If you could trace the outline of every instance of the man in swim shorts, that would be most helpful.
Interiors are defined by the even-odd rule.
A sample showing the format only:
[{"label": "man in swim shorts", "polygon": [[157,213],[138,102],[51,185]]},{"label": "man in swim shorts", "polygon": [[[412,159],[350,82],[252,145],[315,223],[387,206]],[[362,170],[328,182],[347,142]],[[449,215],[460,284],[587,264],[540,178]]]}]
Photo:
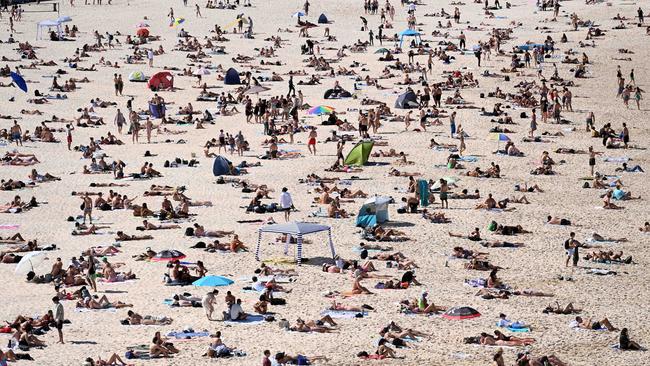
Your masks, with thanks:
[{"label": "man in swim shorts", "polygon": [[316,155],[316,143],[317,133],[315,128],[313,126],[309,134],[308,147],[309,151],[314,155]]},{"label": "man in swim shorts", "polygon": [[16,146],[22,146],[22,129],[21,127],[15,119],[14,121],[14,125],[10,127],[10,132],[11,140],[15,141],[16,142]]}]

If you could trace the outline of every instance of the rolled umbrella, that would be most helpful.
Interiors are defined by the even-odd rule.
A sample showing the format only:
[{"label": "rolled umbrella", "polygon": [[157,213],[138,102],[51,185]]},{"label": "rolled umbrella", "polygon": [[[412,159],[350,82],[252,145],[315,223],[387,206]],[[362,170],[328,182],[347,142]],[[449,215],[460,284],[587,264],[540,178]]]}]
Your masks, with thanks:
[{"label": "rolled umbrella", "polygon": [[206,276],[199,279],[193,282],[193,286],[204,287],[213,287],[226,286],[230,285],[234,283],[234,281],[228,278],[214,275],[209,275],[211,276]]},{"label": "rolled umbrella", "polygon": [[163,250],[159,252],[152,258],[151,257],[151,261],[156,262],[172,261],[179,260],[186,258],[184,254],[177,250]]},{"label": "rolled umbrella", "polygon": [[11,72],[10,75],[14,84],[20,89],[24,92],[27,92],[28,90],[26,82],[22,76],[14,72]]},{"label": "rolled umbrella", "polygon": [[14,273],[17,275],[26,275],[30,272],[33,272],[35,267],[36,267],[42,263],[47,259],[46,252],[38,251],[40,252],[32,252],[25,254],[16,266]]},{"label": "rolled umbrella", "polygon": [[455,320],[462,320],[475,318],[482,316],[477,310],[470,307],[464,306],[459,307],[454,307],[450,309],[441,316],[446,319]]}]

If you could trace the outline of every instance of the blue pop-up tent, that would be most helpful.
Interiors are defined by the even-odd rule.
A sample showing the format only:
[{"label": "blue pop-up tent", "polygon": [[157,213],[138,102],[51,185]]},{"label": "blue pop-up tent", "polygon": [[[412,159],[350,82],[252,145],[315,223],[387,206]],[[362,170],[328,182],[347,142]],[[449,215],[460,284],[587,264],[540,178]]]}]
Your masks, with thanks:
[{"label": "blue pop-up tent", "polygon": [[226,175],[230,174],[230,170],[229,167],[230,161],[224,157],[220,155],[215,158],[213,165],[213,175],[216,176]]},{"label": "blue pop-up tent", "polygon": [[238,71],[233,68],[229,68],[226,73],[224,79],[224,83],[228,85],[236,85],[241,84],[241,80]]},{"label": "blue pop-up tent", "polygon": [[415,39],[418,44],[421,43],[421,34],[418,32],[414,30],[410,29],[407,29],[399,33],[400,39],[400,46],[401,48],[405,37],[415,37]]},{"label": "blue pop-up tent", "polygon": [[388,211],[388,205],[391,201],[391,197],[379,196],[375,196],[368,199],[362,206],[359,211],[356,222],[356,226],[361,227],[371,227],[375,225],[380,224],[389,220]]}]

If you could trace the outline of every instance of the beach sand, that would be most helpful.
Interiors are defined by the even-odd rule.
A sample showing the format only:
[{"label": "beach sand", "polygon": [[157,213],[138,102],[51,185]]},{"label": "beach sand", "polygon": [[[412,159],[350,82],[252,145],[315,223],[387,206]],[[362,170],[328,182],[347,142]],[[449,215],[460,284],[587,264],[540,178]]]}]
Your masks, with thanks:
[{"label": "beach sand", "polygon": [[[625,79],[633,67],[640,87],[645,89],[649,52],[644,27],[613,31],[615,13],[634,18],[639,2],[617,2],[587,6],[581,1],[563,2],[558,22],[540,22],[552,18],[552,12],[537,12],[533,2],[514,0],[511,8],[495,11],[501,19],[485,18],[482,4],[470,3],[460,6],[463,21],[483,29],[471,32],[464,23],[442,31],[456,37],[463,28],[469,47],[487,39],[491,28],[509,28],[512,21],[520,24],[500,47],[506,52],[527,41],[541,43],[548,34],[558,41],[565,31],[570,42],[556,45],[558,52],[544,64],[544,75],[550,78],[556,61],[560,75],[577,83],[572,87],[574,112],[562,112],[572,125],[539,124],[539,131],[564,132],[564,137],[549,137],[550,143],[523,143],[520,139],[528,134],[529,119],[518,117],[525,109],[505,109],[517,125],[502,125],[516,132],[509,135],[526,157],[493,156],[497,142],[486,139],[493,124],[474,109],[457,109],[457,120],[468,134],[466,154],[478,156],[479,161],[466,166],[487,168],[492,160],[501,166],[502,179],[460,178],[457,191],[479,189],[483,196],[492,193],[497,200],[514,195],[514,184],[536,183],[546,192],[525,194],[532,204],[515,204],[513,213],[493,213],[472,209],[479,200],[450,200],[449,224],[431,224],[416,214],[396,214],[397,205],[390,205],[390,221],[414,240],[401,243],[387,243],[418,263],[417,278],[424,285],[402,290],[382,290],[340,301],[350,305],[369,304],[376,309],[367,319],[341,319],[338,333],[310,334],[282,331],[276,322],[253,325],[227,325],[207,320],[201,308],[169,308],[162,300],[182,291],[202,296],[207,288],[163,286],[164,264],[133,261],[132,256],[146,250],[178,249],[186,254],[188,262],[203,261],[210,273],[235,279],[251,274],[258,265],[253,253],[213,254],[188,247],[200,240],[182,235],[190,223],[181,223],[183,229],[150,232],[155,240],[122,243],[122,252],[109,260],[124,263],[139,279],[126,284],[99,284],[100,295],[133,304],[136,313],[173,317],[173,325],[157,327],[127,327],[119,324],[128,311],[75,313],[73,301],[63,302],[70,324],[64,327],[66,345],[56,344],[56,330],[42,336],[49,347],[29,351],[39,365],[79,365],[88,357],[123,355],[129,345],[150,344],[154,331],[166,332],[191,327],[196,330],[222,331],[225,344],[247,352],[247,356],[213,361],[225,365],[260,365],[263,349],[329,357],[328,365],[488,365],[496,348],[462,344],[463,338],[494,331],[499,312],[532,325],[536,343],[526,349],[536,356],[554,354],[570,365],[629,365],[650,363],[647,353],[614,351],[609,346],[618,342],[618,333],[572,330],[568,325],[572,315],[546,315],[541,312],[549,303],[574,303],[586,317],[607,318],[618,328],[629,327],[633,339],[649,345],[647,249],[648,237],[637,229],[648,219],[646,174],[621,173],[626,189],[644,199],[622,203],[624,210],[603,210],[599,190],[582,189],[581,177],[590,175],[586,155],[554,154],[558,146],[585,150],[591,145],[608,156],[632,158],[632,163],[650,168],[647,150],[607,150],[583,129],[588,110],[596,113],[596,129],[609,121],[617,132],[627,122],[633,143],[648,147],[647,106],[626,108],[616,94],[616,65],[620,63]],[[265,73],[304,69],[313,74],[304,64],[293,13],[301,9],[302,1],[253,1],[254,7],[222,10],[200,8],[204,18],[195,17],[193,1],[185,8],[179,0],[114,1],[112,6],[62,5],[61,15],[69,15],[81,31],[74,42],[35,41],[36,22],[57,17],[54,13],[26,12],[16,26],[15,38],[38,46],[37,55],[44,60],[54,60],[59,66],[22,70],[30,89],[27,95],[14,88],[0,88],[0,114],[19,116],[21,109],[40,109],[43,116],[21,115],[20,125],[31,132],[45,119],[54,115],[70,119],[80,116],[76,109],[87,105],[93,97],[116,102],[123,111],[130,95],[135,109],[145,108],[152,94],[143,83],[125,82],[124,97],[114,97],[112,76],[142,70],[148,77],[166,66],[187,67],[186,52],[172,51],[181,27],[201,41],[215,25],[226,25],[242,12],[254,20],[255,40],[243,39],[240,34],[225,34],[227,55],[213,55],[210,62],[243,71],[247,68],[230,60],[238,54],[257,55],[256,49],[273,45],[264,39],[275,34],[288,41],[275,51],[283,66],[271,66]],[[20,224],[19,230],[0,230],[0,237],[19,231],[25,238],[60,247],[35,272],[46,273],[57,256],[66,263],[87,247],[111,244],[118,229],[134,235],[142,220],[123,210],[94,212],[96,222],[112,226],[101,235],[71,237],[72,225],[66,217],[80,215],[81,198],[69,195],[73,191],[117,191],[158,210],[162,197],[142,197],[151,184],[185,186],[191,199],[212,201],[215,206],[192,208],[193,219],[208,229],[235,230],[246,245],[255,248],[258,224],[240,224],[235,221],[272,217],[282,223],[282,213],[248,215],[243,208],[253,196],[227,184],[215,185],[211,158],[203,157],[203,144],[222,130],[232,133],[242,132],[252,147],[243,157],[225,154],[236,166],[240,161],[256,162],[264,150],[261,124],[246,124],[243,113],[227,117],[215,116],[216,123],[198,131],[192,126],[172,126],[187,134],[153,136],[153,144],[132,144],[128,135],[119,136],[126,145],[103,145],[108,162],[119,158],[127,164],[125,172],[135,172],[147,160],[165,177],[131,182],[128,187],[91,189],[90,182],[113,183],[112,175],[83,175],[81,153],[66,150],[65,133],[54,134],[65,142],[56,144],[28,142],[17,151],[36,154],[41,163],[30,167],[1,166],[0,177],[25,180],[32,168],[61,177],[63,181],[40,184],[35,188],[0,193],[0,203],[9,202],[16,194],[48,203],[22,214],[0,214],[1,224]],[[351,187],[372,194],[392,196],[399,204],[408,179],[386,175],[391,165],[371,165],[354,174],[323,172],[336,158],[336,143],[319,143],[316,157],[307,152],[307,133],[299,133],[293,146],[280,147],[299,151],[304,156],[289,160],[264,160],[241,178],[275,189],[271,196],[277,198],[282,187],[288,187],[298,210],[290,218],[330,225],[337,252],[345,259],[359,258],[351,249],[361,242],[354,219],[309,218],[313,196],[310,186],[297,182],[311,173],[344,178],[354,175],[367,179],[354,181]],[[62,60],[84,44],[94,44],[93,30],[133,35],[145,15],[152,35],[160,35],[165,54],[154,58],[154,69],[144,64],[126,65],[123,59],[132,51],[124,45],[92,56],[79,65],[87,68],[101,57],[119,62],[121,69],[98,66],[96,72],[72,71]],[[402,122],[383,122],[378,137],[396,151],[404,151],[415,164],[396,168],[432,179],[464,173],[434,166],[446,163],[447,152],[428,149],[431,137],[442,143],[459,143],[449,137],[448,118],[424,132],[405,131]],[[324,274],[320,266],[307,263],[296,269],[299,274],[285,305],[272,307],[277,319],[315,319],[330,302],[322,292],[350,290],[350,275]],[[363,1],[314,1],[306,19],[315,22],[321,12],[334,22],[328,26],[338,42],[324,42],[322,25],[309,31],[325,58],[336,58],[336,48],[369,38],[360,30],[362,15],[376,33],[380,15],[363,15]],[[535,68],[525,69],[526,77],[511,75],[511,80],[478,76],[485,70],[495,73],[510,65],[510,57],[493,55],[478,68],[473,54],[450,53],[456,59],[448,66],[435,58],[430,82],[444,81],[442,71],[473,72],[481,87],[460,90],[464,100],[490,111],[497,98],[479,98],[498,87],[509,93],[519,81],[538,81]],[[572,272],[564,267],[564,242],[572,230],[580,242],[594,232],[611,237],[627,237],[629,242],[604,246],[633,256],[636,265],[607,265],[581,261],[580,265],[618,270],[618,276],[591,276],[582,268],[576,269],[571,282],[556,279]],[[507,300],[484,300],[462,282],[488,273],[462,269],[464,261],[448,259],[454,245],[490,253],[490,263],[504,267],[499,278],[516,289],[532,288],[557,294],[553,299],[515,296]],[[52,306],[53,286],[26,284],[23,276],[14,276],[14,265],[2,264],[0,270],[4,283],[0,319],[9,320],[18,315],[41,315]],[[310,105],[330,105],[355,126],[361,97],[383,100],[399,116],[406,112],[392,107],[405,86],[393,85],[404,77],[396,71],[397,77],[379,81],[385,90],[367,87],[355,93],[359,99],[323,100],[323,92],[334,85],[333,78],[324,78],[318,86],[296,86]],[[360,350],[374,353],[378,330],[392,321],[433,335],[397,352],[401,360],[363,361],[355,357]],[[474,306],[483,316],[463,321],[399,314],[399,300],[417,297],[426,289],[432,302],[445,306]],[[47,91],[57,67],[69,71],[59,79],[88,77],[93,83],[82,83],[65,100],[43,105],[27,104],[34,90]],[[161,92],[172,114],[190,101],[196,110],[215,109],[215,102],[196,102],[196,77],[175,76],[176,92]],[[208,339],[176,343],[181,352],[171,360],[134,361],[139,365],[205,365]],[[430,36],[440,18],[422,15],[455,8],[447,0],[418,6],[416,15],[425,39],[435,47],[442,38]],[[524,249],[483,248],[478,244],[446,235],[448,231],[468,233],[476,226],[486,238],[526,242]],[[378,41],[364,53],[351,53],[333,66],[349,67],[354,60],[370,71],[357,73],[378,77],[386,64],[377,60]],[[597,48],[578,48],[588,30],[571,31],[568,13],[595,21],[608,34],[596,40]],[[108,124],[99,128],[75,128],[73,146],[117,131],[113,123],[116,107],[96,110]],[[559,62],[569,47],[590,57],[589,78],[573,79],[570,65]],[[314,234],[303,255],[320,264],[329,257],[326,234]],[[491,234],[485,229],[491,220],[508,225],[520,225],[534,233],[510,238]],[[241,292],[242,282],[220,289],[216,311],[224,310],[223,294],[230,289],[250,312],[259,295]],[[553,176],[530,176],[545,149],[559,164]],[[319,141],[330,135],[331,126],[320,126],[320,117],[300,112],[301,123],[318,126]],[[282,256],[282,244],[269,245],[276,237],[267,234],[261,246],[264,258]],[[201,164],[197,167],[163,168],[163,162],[178,157],[189,160],[194,153]],[[389,36],[406,28],[406,9],[395,2],[396,15]],[[287,93],[287,75],[284,82],[262,83],[272,89],[258,96],[266,98]],[[219,93],[235,90],[212,74],[202,78]],[[547,215],[570,219],[580,227],[545,225]],[[172,29],[166,16],[171,6],[186,22]],[[619,164],[603,162],[599,155],[595,170],[612,175]],[[16,44],[2,43],[0,55],[17,59]],[[342,87],[353,92],[353,77],[336,76]],[[376,261],[381,273],[401,276],[401,272]],[[519,349],[505,348],[506,364],[512,364]],[[342,205],[356,214],[364,199]],[[3,42],[8,38],[7,13],[2,14]],[[164,143],[165,139],[184,139],[186,144]],[[374,162],[393,162],[395,158],[370,158]],[[634,50],[634,54],[618,54],[620,47]],[[363,284],[372,288],[378,279],[367,279]],[[632,62],[616,61],[611,57],[631,57]],[[416,56],[416,61],[426,65],[427,56]],[[290,28],[294,33],[275,33],[280,28]],[[0,344],[6,344],[10,335],[0,335]],[[8,63],[12,70],[26,61]],[[8,128],[12,120],[3,120],[1,128]],[[158,156],[142,157],[147,149]],[[552,32],[539,32],[544,25]],[[2,153],[15,147],[2,146]],[[445,90],[443,99],[454,94]]]}]

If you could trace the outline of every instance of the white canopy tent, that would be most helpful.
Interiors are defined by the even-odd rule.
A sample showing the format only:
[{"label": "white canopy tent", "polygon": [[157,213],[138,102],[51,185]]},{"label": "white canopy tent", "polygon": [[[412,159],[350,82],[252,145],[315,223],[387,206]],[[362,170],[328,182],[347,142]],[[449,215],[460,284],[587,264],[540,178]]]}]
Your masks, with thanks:
[{"label": "white canopy tent", "polygon": [[58,20],[45,20],[37,23],[37,27],[36,40],[43,39],[43,32],[45,28],[45,33],[48,33],[50,28],[56,27],[57,36],[62,39],[63,33],[61,26],[62,22]]},{"label": "white canopy tent", "polygon": [[297,253],[296,257],[298,265],[301,265],[302,255],[303,236],[309,234],[327,231],[328,235],[329,245],[332,257],[336,257],[335,249],[333,244],[330,226],[303,222],[289,222],[289,223],[269,225],[258,228],[258,239],[255,254],[256,260],[260,260],[260,255],[261,242],[263,233],[287,234],[284,253],[287,254],[291,237],[295,237],[297,244]]}]

